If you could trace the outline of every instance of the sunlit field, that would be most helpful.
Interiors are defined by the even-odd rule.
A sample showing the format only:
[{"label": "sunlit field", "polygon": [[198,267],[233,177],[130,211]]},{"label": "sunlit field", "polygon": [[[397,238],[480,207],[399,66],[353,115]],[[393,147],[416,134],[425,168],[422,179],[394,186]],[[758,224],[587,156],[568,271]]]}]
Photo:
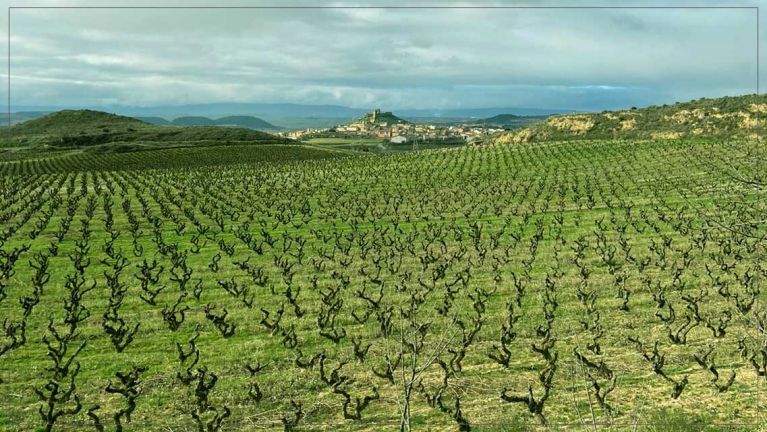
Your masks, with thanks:
[{"label": "sunlit field", "polygon": [[221,146],[107,154],[80,152],[0,163],[0,430],[202,430],[397,430],[404,421],[421,430],[530,430],[541,426],[614,427],[618,430],[755,430],[767,372],[764,277],[764,225],[757,222],[766,197],[744,180],[763,174],[744,156],[749,142],[728,140],[596,141],[493,145],[370,156],[317,148],[338,143],[311,142],[311,146]]}]

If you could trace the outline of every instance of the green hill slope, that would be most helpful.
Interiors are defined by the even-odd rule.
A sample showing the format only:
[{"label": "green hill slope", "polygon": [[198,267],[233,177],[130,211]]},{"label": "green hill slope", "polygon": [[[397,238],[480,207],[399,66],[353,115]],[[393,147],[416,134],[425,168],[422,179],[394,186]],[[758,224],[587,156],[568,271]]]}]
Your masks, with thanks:
[{"label": "green hill slope", "polygon": [[10,131],[11,136],[40,135],[60,135],[83,134],[87,135],[94,134],[134,131],[148,125],[135,118],[117,115],[104,112],[88,110],[63,110],[30,120],[12,127]]},{"label": "green hill slope", "polygon": [[222,126],[232,126],[263,130],[276,130],[283,129],[260,118],[252,116],[227,116],[215,120],[215,124]]},{"label": "green hill slope", "polygon": [[178,126],[210,126],[217,125],[215,121],[207,117],[201,116],[185,116],[183,117],[175,118],[171,123]]},{"label": "green hill slope", "polygon": [[708,99],[704,98],[688,102],[643,108],[609,112],[562,115],[552,116],[527,128],[512,132],[507,132],[494,137],[496,143],[513,143],[539,141],[551,141],[581,139],[669,139],[699,137],[728,137],[755,138],[758,133],[764,130],[764,122],[759,120],[759,116],[767,116],[767,96],[746,95],[742,96]]},{"label": "green hill slope", "polygon": [[204,116],[185,116],[174,119],[171,124],[179,126],[217,126],[240,127],[261,130],[279,130],[281,128],[255,116],[227,116],[215,120]]},{"label": "green hill slope", "polygon": [[480,120],[485,123],[494,124],[502,124],[515,121],[523,117],[512,114],[501,114]]},{"label": "green hill slope", "polygon": [[140,117],[133,117],[146,123],[147,123],[155,125],[171,125],[172,123],[166,119],[161,117],[151,116],[147,117],[143,117],[139,116]]},{"label": "green hill slope", "polygon": [[510,128],[518,128],[532,125],[545,119],[545,116],[520,116],[512,114],[500,114],[495,116],[479,120],[475,123],[477,124],[489,126],[498,126]]},{"label": "green hill slope", "polygon": [[215,126],[183,127],[152,125],[133,118],[96,111],[84,110],[65,110],[19,124],[10,128],[4,139],[4,146],[24,146],[45,145],[61,147],[78,147],[120,142],[182,142],[186,143],[202,141],[234,142],[285,143],[290,141],[269,134],[251,129]]}]

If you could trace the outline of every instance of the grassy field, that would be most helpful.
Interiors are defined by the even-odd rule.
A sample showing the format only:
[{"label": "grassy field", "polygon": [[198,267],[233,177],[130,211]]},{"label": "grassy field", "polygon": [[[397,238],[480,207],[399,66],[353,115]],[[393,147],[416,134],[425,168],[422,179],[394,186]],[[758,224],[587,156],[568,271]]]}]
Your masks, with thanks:
[{"label": "grassy field", "polygon": [[356,138],[327,137],[325,138],[311,138],[304,141],[305,145],[318,146],[326,148],[333,148],[339,150],[344,150],[371,153],[382,153],[387,151],[388,144],[384,139],[362,137]]},{"label": "grassy field", "polygon": [[351,151],[376,154],[409,152],[416,150],[428,150],[454,148],[464,145],[462,141],[451,142],[446,144],[433,141],[426,143],[420,142],[414,147],[412,142],[398,143],[400,144],[391,143],[384,139],[359,137],[340,138],[340,137],[327,138],[312,138],[303,142],[308,145],[345,151]]},{"label": "grassy field", "polygon": [[[185,146],[166,148],[151,147],[144,151],[138,151],[132,146],[129,152],[112,151],[103,153],[90,148],[39,154],[33,155],[22,152],[20,157],[9,156],[7,162],[0,165],[0,174],[19,175],[77,172],[96,170],[133,170],[208,167],[246,163],[294,161],[344,156],[344,154],[333,149],[326,149],[296,145],[261,145],[244,144],[240,145],[204,146]],[[118,145],[110,144],[112,150]]]},{"label": "grassy field", "polygon": [[749,223],[764,217],[764,192],[735,179],[762,176],[746,157],[751,144],[743,141],[606,141],[594,140],[461,148],[369,156],[295,146],[231,146],[107,154],[75,152],[53,157],[0,163],[0,317],[0,430],[114,430],[117,424],[128,430],[395,430],[408,425],[417,430],[521,431],[541,428],[665,431],[763,430],[764,384],[767,371],[767,338],[764,333],[766,265],[758,259],[764,252],[764,224]]}]

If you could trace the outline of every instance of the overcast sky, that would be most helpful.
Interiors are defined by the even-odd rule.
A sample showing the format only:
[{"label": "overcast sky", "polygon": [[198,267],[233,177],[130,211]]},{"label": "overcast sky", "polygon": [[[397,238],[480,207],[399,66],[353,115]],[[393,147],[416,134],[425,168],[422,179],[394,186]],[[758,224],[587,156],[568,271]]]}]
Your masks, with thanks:
[{"label": "overcast sky", "polygon": [[[13,9],[11,23],[12,105],[86,106],[91,105],[168,105],[215,102],[284,102],[343,105],[364,108],[457,108],[505,106],[597,110],[756,92],[756,10],[742,9],[532,9],[248,9],[244,10],[160,9]],[[127,2],[72,1],[10,3],[15,6],[42,5],[115,5]],[[550,2],[483,2],[484,5],[555,5]],[[684,2],[680,4],[726,6],[733,2]],[[186,2],[182,4],[222,4],[213,1]],[[638,1],[632,5],[664,4]],[[366,4],[348,1],[334,5]],[[764,0],[739,5],[760,5]],[[595,4],[569,1],[563,4]],[[397,4],[389,1],[374,4]]]}]

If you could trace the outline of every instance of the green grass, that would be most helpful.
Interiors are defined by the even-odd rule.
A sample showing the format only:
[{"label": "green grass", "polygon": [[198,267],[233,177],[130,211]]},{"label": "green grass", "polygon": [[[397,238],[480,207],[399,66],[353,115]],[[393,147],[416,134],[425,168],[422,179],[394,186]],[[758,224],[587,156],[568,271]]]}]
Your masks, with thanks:
[{"label": "green grass", "polygon": [[414,148],[412,141],[399,144],[391,143],[386,140],[377,138],[355,137],[342,138],[340,137],[325,137],[323,138],[311,138],[302,142],[312,146],[317,146],[323,148],[332,148],[337,150],[358,152],[374,154],[394,153],[409,152],[415,150],[429,150],[455,148],[464,145],[463,140],[459,139],[455,140],[451,140],[446,143],[434,141],[426,143],[421,142]]},{"label": "green grass", "polygon": [[312,138],[305,141],[309,144],[320,145],[338,145],[361,144],[378,144],[383,142],[383,139],[373,138],[366,138],[362,137],[358,138]]},{"label": "green grass", "polygon": [[[26,321],[26,343],[0,355],[0,431],[42,429],[37,393],[50,381],[67,383],[70,375],[56,378],[44,339],[49,321],[64,333],[65,301],[71,294],[65,277],[76,275],[75,250],[87,246],[84,280],[96,287],[83,296],[82,305],[90,312],[68,343],[67,359],[83,341],[75,392],[84,408],[57,420],[55,430],[95,430],[86,411],[98,403],[98,417],[111,430],[115,413],[128,406],[125,396],[105,391],[119,382],[115,374],[142,365],[132,421],[125,430],[195,430],[196,384],[185,385],[176,377],[190,365],[179,361],[177,342],[187,352],[189,340],[198,332],[199,361],[190,371],[205,367],[219,378],[207,399],[211,407],[232,410],[221,430],[281,429],[294,412],[291,400],[301,404],[303,415],[296,430],[397,430],[403,380],[398,368],[393,383],[374,374],[408,342],[418,343],[417,364],[427,365],[412,399],[412,424],[416,430],[457,430],[456,398],[466,421],[477,431],[540,430],[540,421],[523,404],[502,402],[502,389],[521,397],[531,384],[536,399],[544,392],[538,377],[547,362],[530,344],[543,345],[545,295],[556,296],[557,305],[549,326],[558,360],[543,413],[550,428],[635,430],[765,430],[758,417],[764,384],[747,358],[765,348],[754,324],[764,311],[763,264],[756,259],[764,244],[724,228],[763,216],[764,193],[734,181],[728,172],[749,178],[760,175],[744,156],[753,142],[681,141],[593,141],[473,147],[367,156],[299,146],[233,146],[177,148],[127,153],[72,152],[44,158],[0,163],[0,215],[4,254],[26,245],[30,247],[0,279],[6,297],[0,303],[6,326],[23,321],[22,297],[33,297],[34,262],[48,255],[50,278]],[[117,312],[129,328],[141,323],[134,340],[119,353],[102,326],[112,293],[106,279],[121,255],[128,263],[117,278],[127,290]],[[507,303],[519,300],[508,368],[490,358],[507,317]],[[601,361],[616,375],[616,388],[607,396],[610,412],[598,405],[589,372],[603,389],[610,382],[576,358],[575,349],[594,363]],[[143,300],[138,267],[145,259],[165,269],[150,289],[164,287],[152,305]],[[711,345],[720,385],[735,371],[734,385],[720,393],[692,356]],[[689,381],[678,399],[671,398],[672,384],[655,373],[647,359],[655,342],[666,359],[661,369],[674,382]],[[296,365],[299,348],[305,360],[324,351],[326,380],[334,369],[349,380],[335,387],[323,381],[319,362],[305,369]],[[357,420],[343,417],[344,396],[333,389],[348,392],[353,401],[378,393]],[[702,319],[681,344],[668,338],[692,315],[691,295]],[[233,336],[225,338],[204,311],[207,304],[236,326]],[[163,315],[178,301],[189,309],[180,327],[173,332]],[[664,324],[668,306],[658,308],[650,290],[661,289],[677,317]],[[232,279],[248,290],[244,300],[221,287]],[[625,275],[628,310],[623,310],[616,275]],[[725,312],[733,316],[718,338],[711,329]],[[186,287],[170,277],[185,267],[192,271]],[[460,368],[456,362],[468,332],[479,322],[481,327],[466,344]],[[425,397],[436,394],[444,379],[443,410]],[[752,296],[757,304],[741,314],[736,304]],[[277,331],[267,328],[281,307],[285,309]],[[247,396],[254,383],[264,392],[260,402]],[[354,345],[371,346],[362,361],[355,356]],[[336,343],[321,334],[334,331],[347,333]],[[246,269],[262,268],[265,281],[256,280]],[[245,366],[259,363],[265,367],[252,377]],[[387,337],[380,333],[389,315],[391,326]],[[577,242],[588,242],[576,261]],[[579,265],[590,271],[585,287]],[[513,276],[523,281],[523,294],[516,289]],[[614,259],[604,256],[614,246]],[[10,339],[0,335],[0,348]],[[405,365],[412,354],[404,348]]]},{"label": "green grass", "polygon": [[203,167],[264,162],[282,162],[339,157],[345,154],[329,149],[297,145],[260,145],[240,144],[209,146],[185,143],[173,143],[168,146],[162,146],[135,144],[125,144],[125,149],[119,144],[92,147],[82,150],[60,151],[33,157],[25,152],[17,159],[0,164],[0,173],[20,175],[77,172],[95,170],[134,170]]}]

